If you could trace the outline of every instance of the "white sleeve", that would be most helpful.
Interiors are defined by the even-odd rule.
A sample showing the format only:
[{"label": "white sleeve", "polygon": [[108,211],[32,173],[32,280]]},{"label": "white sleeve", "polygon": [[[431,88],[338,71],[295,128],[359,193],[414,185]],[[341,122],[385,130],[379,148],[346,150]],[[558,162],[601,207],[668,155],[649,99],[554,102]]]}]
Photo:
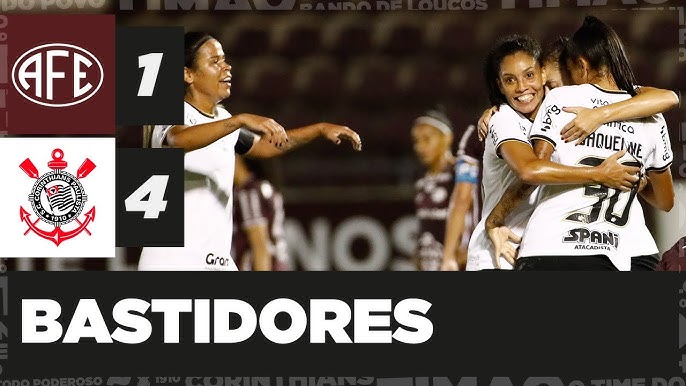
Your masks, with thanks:
[{"label": "white sleeve", "polygon": [[[647,156],[645,167],[647,171],[659,171],[667,169],[673,163],[673,155],[669,133],[666,123],[662,115],[657,115],[657,121],[653,124],[648,126],[647,128],[655,140],[655,149]],[[655,134],[655,132],[659,127],[659,132]]]},{"label": "white sleeve", "polygon": [[153,131],[151,141],[151,148],[157,148],[168,147],[163,143],[169,130],[173,125],[155,125]]},{"label": "white sleeve", "polygon": [[559,138],[559,134],[561,130],[559,123],[559,116],[562,111],[553,91],[549,93],[543,101],[539,109],[533,124],[528,138],[533,142],[535,140],[544,140],[550,143],[555,148],[557,144],[555,138]]},{"label": "white sleeve", "polygon": [[525,133],[521,130],[517,121],[518,117],[513,114],[511,110],[505,110],[494,114],[489,123],[489,131],[488,136],[493,143],[496,154],[498,157],[502,158],[499,151],[499,147],[504,143],[510,141],[518,141],[530,145]]}]

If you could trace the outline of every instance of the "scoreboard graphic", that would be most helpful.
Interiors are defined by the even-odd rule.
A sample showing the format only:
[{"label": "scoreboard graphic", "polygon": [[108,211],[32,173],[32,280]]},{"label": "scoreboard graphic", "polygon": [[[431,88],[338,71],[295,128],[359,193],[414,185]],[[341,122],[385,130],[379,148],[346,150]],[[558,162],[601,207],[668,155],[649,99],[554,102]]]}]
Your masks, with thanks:
[{"label": "scoreboard graphic", "polygon": [[[0,139],[0,174],[5,186],[0,212],[1,244],[0,257],[53,257],[114,258],[115,246],[183,246],[183,152],[172,149],[123,149],[115,151],[115,125],[141,125],[153,122],[173,124],[182,122],[183,84],[177,80],[183,64],[183,28],[115,28],[114,15],[2,15],[3,36],[8,37],[0,48],[1,54],[0,79],[3,83],[4,132],[9,136]],[[169,204],[154,216],[147,215],[145,208],[154,198]],[[163,178],[165,182],[155,194],[145,190],[147,182]]]}]

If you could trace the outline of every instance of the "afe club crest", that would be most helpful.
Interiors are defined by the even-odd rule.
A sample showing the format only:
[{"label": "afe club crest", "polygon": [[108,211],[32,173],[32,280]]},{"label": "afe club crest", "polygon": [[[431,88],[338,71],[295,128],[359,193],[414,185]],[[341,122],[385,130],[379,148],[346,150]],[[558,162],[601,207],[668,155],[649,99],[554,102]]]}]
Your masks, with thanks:
[{"label": "afe club crest", "polygon": [[[31,214],[20,205],[20,218],[28,227],[24,235],[32,232],[40,237],[53,242],[57,247],[66,240],[73,238],[85,231],[89,235],[91,234],[87,227],[95,218],[95,206],[85,213],[83,220],[79,220],[88,198],[80,181],[86,177],[97,167],[90,159],[86,158],[78,169],[75,176],[65,171],[68,165],[64,159],[64,152],[60,149],[53,149],[52,158],[46,165],[53,170],[40,176],[38,170],[31,160],[27,158],[18,166],[31,178],[36,179],[28,197],[33,213],[37,216],[35,220],[31,218]],[[55,228],[51,230],[42,228],[37,225],[40,221]],[[68,225],[75,222],[75,225]]]}]

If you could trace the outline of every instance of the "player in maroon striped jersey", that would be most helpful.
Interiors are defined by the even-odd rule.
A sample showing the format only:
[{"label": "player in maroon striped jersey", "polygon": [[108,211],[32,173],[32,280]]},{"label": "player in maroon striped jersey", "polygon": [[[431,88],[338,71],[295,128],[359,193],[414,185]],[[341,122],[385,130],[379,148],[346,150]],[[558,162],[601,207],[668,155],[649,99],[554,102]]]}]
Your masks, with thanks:
[{"label": "player in maroon striped jersey", "polygon": [[284,235],[284,212],[282,195],[273,186],[270,182],[253,172],[244,159],[237,155],[235,164],[233,209],[234,217],[232,252],[239,270],[274,271],[287,271],[293,269],[289,256]]},{"label": "player in maroon striped jersey", "polygon": [[[455,212],[455,205],[451,206],[454,187],[460,188],[463,182],[470,188],[457,198],[461,200],[459,207],[464,209],[460,214],[464,230],[464,223],[468,226],[464,233],[469,237],[471,226],[476,222],[471,215],[476,202],[473,198],[473,194],[478,191],[475,184],[478,178],[478,160],[481,156],[475,153],[480,146],[473,127],[460,136],[458,157],[453,156],[451,149],[454,136],[452,124],[442,109],[436,109],[427,112],[415,120],[412,129],[414,149],[419,159],[427,169],[426,174],[415,183],[416,193],[415,199],[416,213],[420,223],[415,256],[418,270],[435,271],[441,269],[444,253],[444,241],[446,237],[446,223],[449,213]],[[458,261],[453,256],[458,255],[462,237],[454,236],[450,254],[453,261]],[[466,259],[466,243],[462,253]],[[455,176],[462,176],[461,181]]]}]

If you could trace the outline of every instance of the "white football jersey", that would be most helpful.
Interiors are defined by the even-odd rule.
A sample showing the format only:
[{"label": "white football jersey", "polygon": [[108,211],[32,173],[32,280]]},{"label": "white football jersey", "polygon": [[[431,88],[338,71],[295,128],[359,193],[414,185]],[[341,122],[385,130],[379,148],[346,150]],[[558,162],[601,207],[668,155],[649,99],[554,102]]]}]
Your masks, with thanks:
[{"label": "white football jersey", "polygon": [[[541,187],[538,203],[526,229],[519,254],[520,257],[554,255],[606,255],[619,270],[628,271],[631,266],[631,257],[659,253],[654,240],[646,226],[641,205],[636,198],[636,190],[625,192],[596,185],[551,185]],[[635,164],[647,171],[667,169],[671,164],[673,156],[666,124],[662,114],[639,120],[612,122],[602,126],[576,147],[573,142],[565,143],[561,140],[560,131],[575,115],[561,110],[565,106],[578,106],[594,108],[622,101],[631,98],[627,92],[603,90],[592,84],[555,88],[546,96],[531,130],[530,139],[541,139],[551,142],[555,147],[554,157],[556,162],[572,166],[580,165],[595,166],[619,150],[626,149],[628,153],[619,161]]]},{"label": "white football jersey", "polygon": [[[235,162],[235,147],[240,131],[236,131],[203,148],[185,153],[184,164],[184,247],[147,247],[143,249],[139,263],[139,270],[172,270],[183,271],[212,270],[235,271],[237,268],[230,254],[232,234],[232,197]],[[184,124],[191,126],[231,118],[231,114],[222,107],[216,107],[214,117],[206,115],[185,101],[184,106]],[[158,125],[153,129],[152,147],[158,148],[166,146],[164,140],[171,125]]]},{"label": "white football jersey", "polygon": [[[500,156],[499,149],[500,145],[508,141],[518,141],[529,144],[527,136],[531,127],[532,122],[505,103],[499,107],[499,111],[490,118],[488,136],[485,140],[485,146],[483,158],[483,173],[482,182],[483,202],[482,217],[475,229],[470,240],[468,249],[467,270],[494,269],[494,248],[485,230],[485,223],[486,219],[511,184],[518,179],[505,160]],[[533,211],[533,205],[538,189],[527,200],[523,200],[505,219],[505,225],[518,235],[522,235],[529,217]],[[501,258],[501,269],[509,269],[513,268],[506,260]]]}]

